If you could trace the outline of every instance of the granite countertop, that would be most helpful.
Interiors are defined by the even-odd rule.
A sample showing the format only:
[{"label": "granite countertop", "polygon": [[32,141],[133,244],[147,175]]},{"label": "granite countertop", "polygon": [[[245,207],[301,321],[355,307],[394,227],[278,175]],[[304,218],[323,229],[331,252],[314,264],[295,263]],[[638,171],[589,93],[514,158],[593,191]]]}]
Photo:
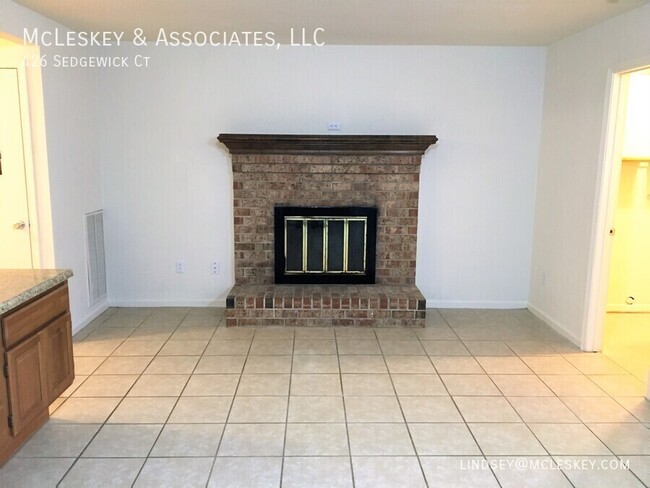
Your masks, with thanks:
[{"label": "granite countertop", "polygon": [[71,269],[0,269],[0,315],[1,315],[56,286],[74,275]]}]

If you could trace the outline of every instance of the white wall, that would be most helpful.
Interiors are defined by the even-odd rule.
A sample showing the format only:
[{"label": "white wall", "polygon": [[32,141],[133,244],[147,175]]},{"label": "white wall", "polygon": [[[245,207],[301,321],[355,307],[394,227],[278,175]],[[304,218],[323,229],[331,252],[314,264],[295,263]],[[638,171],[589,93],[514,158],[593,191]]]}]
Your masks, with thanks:
[{"label": "white wall", "polygon": [[598,196],[604,150],[604,129],[611,71],[617,71],[650,62],[650,5],[646,5],[553,44],[548,47],[542,131],[535,217],[530,298],[530,308],[536,312],[575,341],[580,342],[585,327],[587,284],[590,267],[590,255],[595,231],[596,201]]},{"label": "white wall", "polygon": [[[51,197],[51,214],[55,262],[56,268],[71,268],[76,275],[69,281],[73,330],[78,330],[102,310],[102,305],[91,310],[88,303],[84,223],[84,213],[102,208],[99,147],[97,138],[96,109],[97,105],[96,78],[97,73],[91,70],[45,67],[42,72],[46,131],[47,135],[49,186]],[[50,30],[61,26],[46,18],[8,0],[0,0],[0,30],[21,38],[24,26]],[[67,48],[63,51],[42,48],[42,53],[51,56],[58,52],[63,52],[68,55],[85,55],[90,51],[77,48]]]},{"label": "white wall", "polygon": [[[528,293],[536,164],[538,156],[545,54],[544,48],[434,47],[363,47],[333,46],[322,48],[146,48],[129,47],[104,51],[111,55],[143,53],[152,57],[150,68],[105,69],[99,78],[100,129],[110,297],[111,303],[125,305],[188,305],[221,304],[233,281],[231,162],[226,151],[216,145],[215,137],[222,132],[324,133],[328,120],[340,121],[343,134],[437,134],[441,142],[423,158],[417,282],[432,306],[525,307]],[[209,275],[209,262],[221,261],[221,275]],[[175,260],[185,260],[185,274],[175,274]]]}]

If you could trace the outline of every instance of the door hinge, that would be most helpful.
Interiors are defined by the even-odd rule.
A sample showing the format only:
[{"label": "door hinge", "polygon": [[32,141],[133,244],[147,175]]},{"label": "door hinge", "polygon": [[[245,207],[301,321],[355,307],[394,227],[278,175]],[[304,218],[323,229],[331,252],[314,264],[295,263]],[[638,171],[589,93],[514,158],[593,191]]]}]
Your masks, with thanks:
[{"label": "door hinge", "polygon": [[13,429],[13,416],[9,416],[8,419],[8,425],[10,429]]},{"label": "door hinge", "polygon": [[3,367],[3,373],[6,378],[10,377],[9,376],[8,368],[8,364],[4,364]]}]

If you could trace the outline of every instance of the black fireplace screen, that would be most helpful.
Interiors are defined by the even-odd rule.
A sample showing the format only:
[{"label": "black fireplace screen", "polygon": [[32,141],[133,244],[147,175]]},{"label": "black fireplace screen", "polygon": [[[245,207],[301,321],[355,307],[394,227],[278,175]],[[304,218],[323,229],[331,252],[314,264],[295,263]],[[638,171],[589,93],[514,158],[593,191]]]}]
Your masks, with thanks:
[{"label": "black fireplace screen", "polygon": [[329,283],[372,284],[375,280],[376,227],[377,209],[373,207],[293,207],[275,206],[275,283],[325,284]]}]

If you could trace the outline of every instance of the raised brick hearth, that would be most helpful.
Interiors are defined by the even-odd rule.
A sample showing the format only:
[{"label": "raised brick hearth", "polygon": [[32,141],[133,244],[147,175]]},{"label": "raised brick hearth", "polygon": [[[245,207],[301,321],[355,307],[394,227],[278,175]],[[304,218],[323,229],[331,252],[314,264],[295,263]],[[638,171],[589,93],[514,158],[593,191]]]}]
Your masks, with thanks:
[{"label": "raised brick hearth", "polygon": [[[424,326],[424,298],[415,285],[417,240],[419,173],[422,153],[437,140],[435,136],[306,136],[222,134],[218,138],[232,153],[234,222],[235,286],[227,297],[227,325],[305,325]],[[274,209],[275,205],[292,206],[377,206],[376,285],[274,285]]]},{"label": "raised brick hearth", "polygon": [[425,299],[415,285],[398,286],[384,285],[235,285],[227,298],[226,326],[274,325],[279,326],[370,326],[379,327],[402,326],[422,326],[425,318]]}]

